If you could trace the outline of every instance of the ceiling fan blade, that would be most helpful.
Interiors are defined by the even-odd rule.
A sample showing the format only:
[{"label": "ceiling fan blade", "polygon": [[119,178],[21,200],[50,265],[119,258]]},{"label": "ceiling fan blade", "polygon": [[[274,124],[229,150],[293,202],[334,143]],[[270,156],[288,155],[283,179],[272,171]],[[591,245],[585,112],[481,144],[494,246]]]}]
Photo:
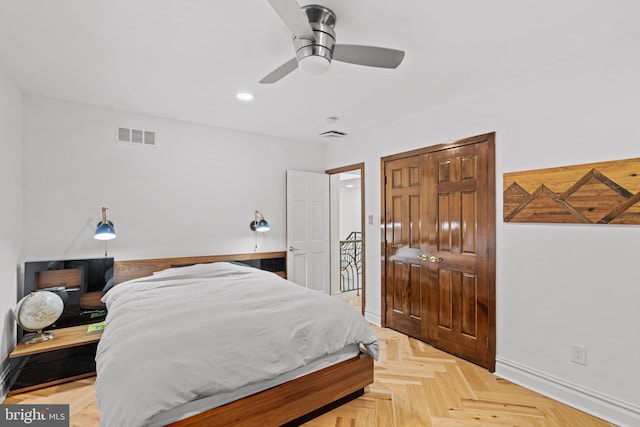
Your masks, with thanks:
[{"label": "ceiling fan blade", "polygon": [[386,48],[370,46],[343,44],[335,44],[333,54],[333,60],[360,65],[383,68],[397,68],[404,58],[405,52],[398,50]]},{"label": "ceiling fan blade", "polygon": [[298,68],[298,63],[295,57],[281,65],[266,76],[258,83],[269,84],[274,83],[278,81],[293,71]]},{"label": "ceiling fan blade", "polygon": [[310,25],[307,15],[302,10],[296,1],[297,0],[268,0],[271,6],[291,31],[295,37],[308,40],[315,40],[315,36],[313,30]]}]

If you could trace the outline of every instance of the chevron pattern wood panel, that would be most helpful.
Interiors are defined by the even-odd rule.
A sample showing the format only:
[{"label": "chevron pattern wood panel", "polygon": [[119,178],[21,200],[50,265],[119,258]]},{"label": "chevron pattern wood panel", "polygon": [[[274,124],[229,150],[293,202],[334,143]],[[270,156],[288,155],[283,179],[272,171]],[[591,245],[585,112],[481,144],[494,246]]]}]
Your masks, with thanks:
[{"label": "chevron pattern wood panel", "polygon": [[[531,427],[612,427],[613,425],[495,376],[486,370],[393,330],[375,327],[381,346],[380,360],[375,364],[375,382],[366,389],[364,395],[305,424],[306,427],[461,427],[465,426],[482,427],[503,427],[508,426]],[[98,427],[99,419],[94,388],[94,377],[12,396],[3,403],[47,404],[58,403],[70,404],[70,426],[75,427]]]},{"label": "chevron pattern wood panel", "polygon": [[503,175],[503,217],[505,222],[559,223],[612,224],[640,224],[640,158],[562,167],[509,173]]}]

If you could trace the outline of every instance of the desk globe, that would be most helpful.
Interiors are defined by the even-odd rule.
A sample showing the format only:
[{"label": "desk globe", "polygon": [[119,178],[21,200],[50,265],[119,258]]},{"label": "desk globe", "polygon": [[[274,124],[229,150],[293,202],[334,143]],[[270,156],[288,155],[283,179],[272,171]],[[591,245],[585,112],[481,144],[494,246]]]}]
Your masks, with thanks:
[{"label": "desk globe", "polygon": [[17,322],[24,330],[32,333],[26,335],[22,338],[22,342],[28,344],[45,341],[54,338],[53,332],[43,332],[43,329],[52,324],[60,317],[64,309],[64,303],[61,297],[52,292],[46,291],[35,291],[24,297],[17,303],[14,313]]}]

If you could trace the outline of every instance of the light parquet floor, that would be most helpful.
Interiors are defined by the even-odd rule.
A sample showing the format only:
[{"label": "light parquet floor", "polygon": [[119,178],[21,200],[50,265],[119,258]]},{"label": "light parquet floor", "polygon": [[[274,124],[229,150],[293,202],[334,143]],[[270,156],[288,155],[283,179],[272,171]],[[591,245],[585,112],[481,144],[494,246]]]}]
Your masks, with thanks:
[{"label": "light parquet floor", "polygon": [[94,387],[95,377],[92,377],[28,392],[7,397],[3,403],[8,404],[69,404],[69,409],[70,427],[97,427],[99,424],[99,417]]},{"label": "light parquet floor", "polygon": [[[562,426],[571,427],[596,427],[613,426],[608,423],[497,377],[482,368],[438,350],[426,344],[389,329],[375,327],[381,345],[380,359],[375,365],[375,382],[367,388],[363,396],[307,423],[305,427],[389,427],[393,426],[448,427],[470,426],[497,427],[511,426],[528,427]],[[90,427],[97,426],[99,421],[94,389],[94,377],[13,396],[6,399],[4,403],[59,403],[70,404],[71,426]]]},{"label": "light parquet floor", "polygon": [[526,427],[605,427],[611,424],[495,376],[486,370],[393,330],[381,328],[375,328],[381,343],[380,359],[375,365],[375,382],[366,389],[365,395],[307,423],[306,427],[358,427],[381,426],[451,427],[468,426],[497,427],[513,426]]}]

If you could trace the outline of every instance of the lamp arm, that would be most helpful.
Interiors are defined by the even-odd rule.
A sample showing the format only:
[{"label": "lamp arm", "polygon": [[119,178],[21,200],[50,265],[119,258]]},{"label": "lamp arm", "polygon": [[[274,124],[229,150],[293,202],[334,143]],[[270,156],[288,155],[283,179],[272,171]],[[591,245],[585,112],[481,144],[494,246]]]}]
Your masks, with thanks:
[{"label": "lamp arm", "polygon": [[102,224],[107,224],[106,210],[109,208],[105,207],[102,207]]}]

